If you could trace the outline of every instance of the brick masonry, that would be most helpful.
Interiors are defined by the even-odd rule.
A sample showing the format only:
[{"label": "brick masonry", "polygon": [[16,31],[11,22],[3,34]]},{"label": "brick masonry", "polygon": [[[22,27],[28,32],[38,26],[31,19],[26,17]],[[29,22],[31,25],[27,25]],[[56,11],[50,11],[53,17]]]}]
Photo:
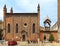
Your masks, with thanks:
[{"label": "brick masonry", "polygon": [[[35,13],[13,13],[13,9],[11,7],[10,13],[7,13],[7,9],[5,4],[3,11],[4,11],[4,23],[3,28],[4,26],[5,34],[4,39],[7,40],[21,40],[22,39],[22,35],[24,34],[25,36],[25,40],[27,41],[28,40],[35,40],[36,41],[38,37],[37,33],[39,32],[40,19],[39,15],[40,17],[40,8],[38,4],[38,10],[37,11],[39,12]],[[35,33],[32,33],[33,29],[33,24],[35,24]],[[10,24],[10,33],[8,33],[8,24]],[[18,33],[16,33],[16,24],[18,24]],[[24,33],[22,34],[21,32],[24,30],[24,31],[28,33]],[[27,26],[25,27],[24,23],[25,24],[26,22]]]}]

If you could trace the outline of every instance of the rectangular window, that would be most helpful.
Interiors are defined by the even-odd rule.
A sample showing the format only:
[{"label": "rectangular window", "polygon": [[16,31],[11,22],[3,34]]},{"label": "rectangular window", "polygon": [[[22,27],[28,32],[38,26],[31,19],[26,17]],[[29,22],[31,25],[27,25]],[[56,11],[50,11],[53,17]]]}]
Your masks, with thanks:
[{"label": "rectangular window", "polygon": [[8,33],[10,33],[10,24],[8,24]]},{"label": "rectangular window", "polygon": [[33,24],[33,33],[35,33],[35,24]]},{"label": "rectangular window", "polygon": [[18,24],[16,24],[16,33],[18,33]]}]

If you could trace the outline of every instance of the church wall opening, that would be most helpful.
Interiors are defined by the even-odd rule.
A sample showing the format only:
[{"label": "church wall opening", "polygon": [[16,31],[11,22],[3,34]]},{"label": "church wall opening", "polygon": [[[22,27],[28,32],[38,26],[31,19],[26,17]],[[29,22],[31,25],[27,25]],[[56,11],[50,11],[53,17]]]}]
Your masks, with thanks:
[{"label": "church wall opening", "polygon": [[22,35],[22,41],[25,41],[25,35]]}]

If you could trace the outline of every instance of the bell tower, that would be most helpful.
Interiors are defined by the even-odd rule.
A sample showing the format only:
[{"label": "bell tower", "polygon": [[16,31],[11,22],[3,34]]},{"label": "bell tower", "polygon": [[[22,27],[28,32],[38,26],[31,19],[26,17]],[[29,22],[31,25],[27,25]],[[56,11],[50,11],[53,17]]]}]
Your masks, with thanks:
[{"label": "bell tower", "polygon": [[47,16],[45,20],[44,19],[44,23],[45,31],[50,31],[51,23],[51,21],[48,16]]}]

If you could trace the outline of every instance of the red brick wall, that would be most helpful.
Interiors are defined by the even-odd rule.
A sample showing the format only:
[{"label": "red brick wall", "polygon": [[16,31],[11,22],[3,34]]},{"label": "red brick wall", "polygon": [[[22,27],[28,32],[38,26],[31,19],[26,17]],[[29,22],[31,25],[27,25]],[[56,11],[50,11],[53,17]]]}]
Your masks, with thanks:
[{"label": "red brick wall", "polygon": [[[38,35],[36,35],[38,31],[37,19],[38,17],[37,18],[38,14],[29,15],[25,14],[27,15],[6,15],[6,22],[5,20],[6,24],[6,35],[5,33],[6,37],[5,36],[6,40],[11,40],[13,38],[15,40],[21,40],[22,35],[21,32],[23,30],[25,30],[27,32],[26,39],[27,41],[28,38],[32,39],[36,38],[36,40]],[[35,23],[35,33],[33,35],[32,31],[33,25],[32,27],[33,23]],[[10,33],[8,33],[8,27],[7,26],[9,23],[11,27],[10,28]],[[18,33],[16,33],[16,26],[15,26],[17,22],[18,26]],[[24,28],[24,23],[27,23],[27,28]],[[28,36],[27,37],[27,35],[28,35]],[[17,37],[19,38],[16,38]]]}]

